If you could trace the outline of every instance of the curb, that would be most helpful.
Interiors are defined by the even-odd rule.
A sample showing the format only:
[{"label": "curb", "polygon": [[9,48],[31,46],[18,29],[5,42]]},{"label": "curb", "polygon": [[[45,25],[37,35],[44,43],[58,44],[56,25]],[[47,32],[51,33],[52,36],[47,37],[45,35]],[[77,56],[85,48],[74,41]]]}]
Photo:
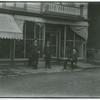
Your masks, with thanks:
[{"label": "curb", "polygon": [[31,72],[26,72],[22,73],[24,72],[20,73],[16,73],[16,72],[12,74],[0,74],[1,75],[3,76],[1,77],[5,77],[9,76],[7,77],[14,76],[19,76],[28,75],[32,75],[36,74],[34,75],[39,74],[48,74],[55,73],[68,72],[79,72],[83,70],[84,69],[79,69],[69,70],[65,69],[67,70],[61,69],[63,70],[53,71],[48,71],[50,70],[46,71],[34,72],[29,73]]},{"label": "curb", "polygon": [[83,68],[84,70],[91,69],[95,69],[100,68],[100,67],[86,67],[88,68]]},{"label": "curb", "polygon": [[79,72],[90,69],[95,69],[100,68],[100,67],[89,67],[85,68],[79,68],[71,70],[72,69],[63,69],[59,70],[55,71],[57,70],[53,71],[51,70],[47,70],[39,71],[39,70],[35,72],[36,71],[32,72],[18,72],[20,73],[14,72],[11,74],[7,73],[9,74],[4,73],[0,73],[1,77],[4,77],[9,76],[7,77],[14,76],[19,76],[28,75],[41,74],[48,74],[55,73],[68,72]]}]

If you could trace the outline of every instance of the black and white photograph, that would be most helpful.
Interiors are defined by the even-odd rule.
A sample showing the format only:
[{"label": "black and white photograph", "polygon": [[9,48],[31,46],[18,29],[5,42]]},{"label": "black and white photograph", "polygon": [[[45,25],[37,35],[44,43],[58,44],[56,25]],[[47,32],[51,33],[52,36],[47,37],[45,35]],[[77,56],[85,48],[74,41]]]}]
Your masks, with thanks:
[{"label": "black and white photograph", "polygon": [[48,1],[50,2],[44,1],[0,1],[0,98],[18,98],[22,97],[27,98],[70,98],[87,98],[100,97],[100,2],[74,2],[66,1]]}]

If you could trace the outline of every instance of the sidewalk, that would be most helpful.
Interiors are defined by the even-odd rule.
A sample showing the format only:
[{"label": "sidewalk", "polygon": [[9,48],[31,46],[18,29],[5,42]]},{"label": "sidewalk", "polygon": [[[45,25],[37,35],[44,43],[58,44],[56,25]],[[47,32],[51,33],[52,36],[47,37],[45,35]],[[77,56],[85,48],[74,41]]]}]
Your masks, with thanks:
[{"label": "sidewalk", "polygon": [[84,62],[78,62],[78,66],[83,69],[87,69],[94,68],[99,68],[100,66],[98,65],[96,65]]},{"label": "sidewalk", "polygon": [[57,72],[55,73],[60,72],[70,72],[77,71],[81,71],[85,69],[94,68],[99,68],[100,66],[90,64],[86,63],[78,62],[78,68],[74,69],[73,70],[69,69],[64,70],[63,66],[59,65],[52,65],[52,68],[50,69],[45,69],[43,64],[41,64],[40,62],[39,67],[38,69],[32,69],[34,68],[27,66],[25,66],[21,67],[23,66],[19,66],[17,67],[18,66],[8,69],[0,69],[0,76],[9,76],[24,75],[31,74],[46,73],[53,73]]}]

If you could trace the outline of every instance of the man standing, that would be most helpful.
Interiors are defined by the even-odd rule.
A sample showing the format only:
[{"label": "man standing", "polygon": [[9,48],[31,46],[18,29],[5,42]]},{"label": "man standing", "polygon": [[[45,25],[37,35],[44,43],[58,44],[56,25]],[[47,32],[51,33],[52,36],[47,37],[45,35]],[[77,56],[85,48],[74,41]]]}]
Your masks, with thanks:
[{"label": "man standing", "polygon": [[[72,51],[72,57],[71,58],[72,60],[71,64],[72,68],[76,67],[77,65],[78,57],[78,53],[76,49],[74,48]],[[74,66],[74,64],[75,64],[75,65]]]},{"label": "man standing", "polygon": [[35,70],[36,69],[38,68],[38,60],[40,51],[39,50],[38,41],[36,40],[34,40],[34,44],[32,44],[31,49],[29,61],[30,64],[31,62],[31,64]]},{"label": "man standing", "polygon": [[46,44],[44,52],[45,56],[45,68],[51,68],[51,48],[50,43],[51,42],[47,41],[47,44]]}]

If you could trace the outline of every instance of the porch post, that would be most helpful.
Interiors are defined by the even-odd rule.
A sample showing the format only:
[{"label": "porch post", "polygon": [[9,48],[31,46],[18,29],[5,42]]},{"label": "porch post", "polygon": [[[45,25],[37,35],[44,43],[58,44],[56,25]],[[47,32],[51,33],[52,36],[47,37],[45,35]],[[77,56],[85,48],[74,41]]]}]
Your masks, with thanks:
[{"label": "porch post", "polygon": [[46,29],[46,25],[44,23],[43,28],[43,50],[44,52],[45,42],[45,38],[46,32],[45,34]]},{"label": "porch post", "polygon": [[75,32],[74,35],[73,46],[75,49]]},{"label": "porch post", "polygon": [[66,58],[66,31],[67,33],[66,24],[64,27],[64,58]]},{"label": "porch post", "polygon": [[84,50],[85,54],[85,56],[84,54],[86,60],[87,58],[87,39],[85,42],[85,52]]},{"label": "porch post", "polygon": [[34,39],[36,39],[36,22],[34,25]]},{"label": "porch post", "polygon": [[24,29],[24,37],[25,35],[24,40],[24,59],[26,56],[26,22],[24,22],[24,26],[25,24]]},{"label": "porch post", "polygon": [[15,64],[14,63],[14,40],[10,40],[10,53],[11,65]]}]

